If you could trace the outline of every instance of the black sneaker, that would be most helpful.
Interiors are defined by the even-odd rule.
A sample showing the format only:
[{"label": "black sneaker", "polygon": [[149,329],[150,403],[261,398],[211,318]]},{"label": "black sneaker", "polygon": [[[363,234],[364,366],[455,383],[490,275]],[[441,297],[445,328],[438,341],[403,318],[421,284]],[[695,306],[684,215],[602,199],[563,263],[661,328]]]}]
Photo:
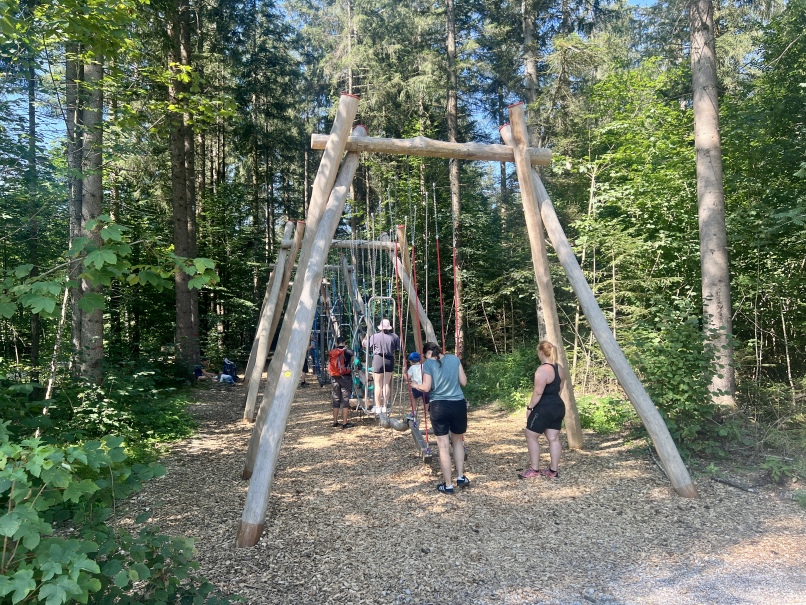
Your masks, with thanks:
[{"label": "black sneaker", "polygon": [[336,427],[340,426],[340,423],[338,422],[333,422],[331,426],[335,428]]},{"label": "black sneaker", "polygon": [[447,495],[452,495],[455,493],[454,488],[453,486],[447,487],[445,481],[437,486],[438,491]]},{"label": "black sneaker", "polygon": [[348,422],[343,424],[342,425],[342,429],[345,429],[354,427],[354,424],[350,422]]},{"label": "black sneaker", "polygon": [[457,478],[456,483],[457,486],[461,488],[469,487],[471,483],[469,479],[465,476],[464,475],[462,476]]}]

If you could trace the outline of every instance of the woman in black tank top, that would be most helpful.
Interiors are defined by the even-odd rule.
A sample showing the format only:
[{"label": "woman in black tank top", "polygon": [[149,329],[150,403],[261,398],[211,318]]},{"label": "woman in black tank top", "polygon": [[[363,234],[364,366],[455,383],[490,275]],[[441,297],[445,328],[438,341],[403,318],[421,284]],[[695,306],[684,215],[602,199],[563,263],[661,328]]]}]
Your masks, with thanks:
[{"label": "woman in black tank top", "polygon": [[[556,362],[557,354],[554,345],[546,341],[541,341],[538,346],[538,357],[541,363],[535,372],[533,393],[527,409],[527,424],[524,430],[531,465],[517,476],[522,479],[527,479],[540,477],[559,478],[558,465],[561,454],[559,435],[565,413],[565,405],[560,396],[560,392],[565,370]],[[541,433],[545,435],[549,443],[550,463],[547,469],[539,469],[540,449],[539,437]]]}]

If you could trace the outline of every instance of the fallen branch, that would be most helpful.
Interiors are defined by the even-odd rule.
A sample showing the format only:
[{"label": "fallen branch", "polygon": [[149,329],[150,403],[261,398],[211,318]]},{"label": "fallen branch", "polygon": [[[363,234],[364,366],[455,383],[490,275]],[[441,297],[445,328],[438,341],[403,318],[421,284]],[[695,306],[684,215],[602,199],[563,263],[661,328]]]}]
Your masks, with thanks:
[{"label": "fallen branch", "polygon": [[752,488],[725,478],[713,476],[712,475],[711,479],[716,482],[722,483],[741,490],[751,493],[755,493],[757,491]]}]

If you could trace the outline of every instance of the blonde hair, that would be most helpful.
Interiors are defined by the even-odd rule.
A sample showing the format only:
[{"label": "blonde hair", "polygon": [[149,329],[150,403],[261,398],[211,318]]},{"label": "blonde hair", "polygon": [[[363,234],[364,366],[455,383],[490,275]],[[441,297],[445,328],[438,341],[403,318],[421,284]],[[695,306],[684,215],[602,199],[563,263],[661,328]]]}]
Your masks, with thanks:
[{"label": "blonde hair", "polygon": [[538,352],[543,354],[550,362],[555,363],[557,362],[557,349],[551,342],[543,340],[545,341],[540,341],[537,348]]}]

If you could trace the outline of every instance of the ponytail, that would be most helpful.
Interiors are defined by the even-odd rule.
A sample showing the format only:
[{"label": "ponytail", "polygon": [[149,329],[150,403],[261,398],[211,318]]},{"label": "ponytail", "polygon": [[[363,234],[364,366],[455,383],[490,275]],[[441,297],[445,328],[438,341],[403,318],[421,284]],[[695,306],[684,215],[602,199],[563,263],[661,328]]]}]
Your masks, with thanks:
[{"label": "ponytail", "polygon": [[431,352],[431,358],[435,360],[439,364],[440,368],[443,364],[439,358],[442,354],[440,347],[434,342],[428,342],[423,345],[423,354],[426,358],[429,351]]},{"label": "ponytail", "polygon": [[557,363],[557,349],[551,342],[547,341],[540,341],[537,348],[538,352],[543,354],[551,363]]}]

